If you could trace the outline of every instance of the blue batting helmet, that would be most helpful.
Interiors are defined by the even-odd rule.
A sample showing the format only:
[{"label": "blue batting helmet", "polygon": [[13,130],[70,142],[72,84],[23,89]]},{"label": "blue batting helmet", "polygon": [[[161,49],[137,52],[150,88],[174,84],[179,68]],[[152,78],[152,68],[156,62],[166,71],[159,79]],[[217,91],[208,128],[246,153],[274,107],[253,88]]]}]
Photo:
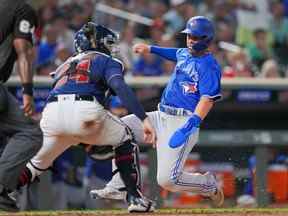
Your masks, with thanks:
[{"label": "blue batting helmet", "polygon": [[93,50],[97,51],[102,52],[109,55],[113,52],[113,48],[116,43],[118,42],[119,38],[118,34],[111,30],[101,25],[98,25],[92,22],[89,22],[83,26],[78,32],[76,32],[74,39],[74,47],[76,51],[76,52],[80,53],[89,50]]},{"label": "blue batting helmet", "polygon": [[214,27],[211,21],[207,18],[203,16],[197,16],[190,18],[187,22],[186,27],[181,33],[189,34],[200,38],[200,40],[194,44],[192,45],[194,46],[190,47],[196,51],[199,51],[207,49],[209,44],[213,40],[215,33]]}]

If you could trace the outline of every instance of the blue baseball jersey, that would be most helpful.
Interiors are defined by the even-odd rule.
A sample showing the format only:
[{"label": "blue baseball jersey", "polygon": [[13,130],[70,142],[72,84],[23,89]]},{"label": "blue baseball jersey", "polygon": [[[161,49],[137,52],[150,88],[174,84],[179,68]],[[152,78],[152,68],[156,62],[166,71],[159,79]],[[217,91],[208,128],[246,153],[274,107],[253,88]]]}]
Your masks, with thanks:
[{"label": "blue baseball jersey", "polygon": [[161,102],[162,104],[167,105],[178,108],[183,108],[194,112],[195,108],[197,105],[201,97],[208,97],[214,100],[217,100],[221,98],[221,86],[220,82],[221,78],[221,70],[220,66],[217,61],[211,53],[208,53],[202,56],[198,57],[192,56],[187,48],[174,49],[172,48],[164,48],[152,46],[150,51],[163,57],[177,62],[173,73],[162,95]]},{"label": "blue baseball jersey", "polygon": [[123,67],[122,62],[118,60],[107,55],[99,52],[93,51],[88,51],[71,57],[56,70],[53,76],[55,80],[55,85],[53,89],[50,93],[50,96],[53,96],[61,94],[73,94],[90,95],[95,96],[98,102],[102,104],[104,103],[105,95],[106,92],[109,88],[109,82],[113,77],[118,76],[123,77]]}]

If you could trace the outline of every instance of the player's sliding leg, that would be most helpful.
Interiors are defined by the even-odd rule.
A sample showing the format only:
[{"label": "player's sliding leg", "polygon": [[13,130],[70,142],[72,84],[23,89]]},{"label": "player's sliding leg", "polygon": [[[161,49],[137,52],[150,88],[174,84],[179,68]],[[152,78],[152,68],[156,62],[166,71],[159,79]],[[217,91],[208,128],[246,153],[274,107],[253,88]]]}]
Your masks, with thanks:
[{"label": "player's sliding leg", "polygon": [[[218,185],[217,181],[214,175],[210,173],[201,174],[199,173],[190,173],[183,171],[183,166],[189,153],[190,153],[197,140],[198,133],[189,139],[189,144],[185,145],[180,148],[172,149],[168,145],[163,145],[163,143],[167,143],[167,139],[169,139],[169,134],[161,132],[158,133],[157,156],[159,158],[165,158],[170,155],[169,160],[158,160],[158,175],[157,179],[160,186],[170,191],[188,191],[200,194],[210,198],[214,206],[222,206],[224,199],[223,191]],[[121,185],[121,179],[119,176],[115,175],[105,188],[97,190],[92,190],[91,193],[96,197],[111,199],[123,198],[125,193],[122,190],[123,182]],[[132,130],[137,142],[141,143],[141,127],[139,127],[140,123],[137,123],[137,119],[132,116],[123,117],[123,120]],[[170,118],[166,118],[166,123],[169,123],[172,132],[176,130],[173,128],[178,126],[173,121],[169,122]],[[160,118],[156,118],[158,115],[153,112],[148,116],[152,119],[162,119]]]},{"label": "player's sliding leg", "polygon": [[[172,192],[192,192],[210,198],[212,202],[215,207],[220,207],[224,201],[224,197],[221,186],[220,188],[214,175],[208,172],[204,174],[192,172],[188,172],[184,170],[184,165],[187,158],[197,141],[198,141],[199,131],[197,131],[189,137],[185,144],[177,148],[172,148],[168,145],[160,145],[160,149],[157,144],[157,158],[166,158],[169,154],[169,160],[157,160],[157,181],[160,186],[165,189]],[[180,126],[174,123],[176,122],[167,115],[165,119],[165,116],[162,118],[166,120],[166,126],[171,129],[170,133],[159,133],[158,139],[159,143],[167,143],[172,134],[175,129]],[[176,119],[182,124],[185,122],[185,118],[180,118]]]}]

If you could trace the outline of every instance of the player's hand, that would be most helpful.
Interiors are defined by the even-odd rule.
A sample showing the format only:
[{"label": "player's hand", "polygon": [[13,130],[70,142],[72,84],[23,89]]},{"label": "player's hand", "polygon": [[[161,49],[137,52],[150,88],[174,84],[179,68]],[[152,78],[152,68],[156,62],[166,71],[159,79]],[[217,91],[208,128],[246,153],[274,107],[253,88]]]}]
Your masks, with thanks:
[{"label": "player's hand", "polygon": [[154,148],[156,145],[156,143],[157,139],[155,130],[150,121],[148,117],[146,117],[143,122],[144,135],[144,139],[145,143],[152,144]]},{"label": "player's hand", "polygon": [[140,44],[135,44],[132,49],[134,50],[132,51],[138,54],[145,54],[150,53],[150,46],[146,44],[142,43],[138,43]]},{"label": "player's hand", "polygon": [[23,94],[23,109],[25,116],[29,116],[29,117],[33,115],[34,113],[34,101],[32,96],[25,94]]},{"label": "player's hand", "polygon": [[169,142],[169,146],[172,148],[176,148],[183,145],[184,144],[185,144],[188,139],[191,135],[192,134],[195,132],[196,132],[197,128],[195,127],[193,127],[190,131],[186,131],[181,128],[174,132],[174,133],[170,139]]},{"label": "player's hand", "polygon": [[169,146],[172,148],[176,148],[185,144],[191,135],[197,131],[199,127],[202,120],[198,115],[194,114],[193,116],[188,119],[188,120],[182,127],[175,131],[169,141]]}]

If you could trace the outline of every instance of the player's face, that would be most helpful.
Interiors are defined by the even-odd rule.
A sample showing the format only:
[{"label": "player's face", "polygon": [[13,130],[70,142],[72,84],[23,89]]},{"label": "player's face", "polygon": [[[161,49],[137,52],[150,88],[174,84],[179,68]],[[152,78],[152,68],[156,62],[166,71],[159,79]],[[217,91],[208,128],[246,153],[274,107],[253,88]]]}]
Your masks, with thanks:
[{"label": "player's face", "polygon": [[194,48],[192,48],[194,44],[201,40],[203,38],[199,37],[189,34],[187,34],[186,39],[186,44],[189,49],[191,50]]}]

